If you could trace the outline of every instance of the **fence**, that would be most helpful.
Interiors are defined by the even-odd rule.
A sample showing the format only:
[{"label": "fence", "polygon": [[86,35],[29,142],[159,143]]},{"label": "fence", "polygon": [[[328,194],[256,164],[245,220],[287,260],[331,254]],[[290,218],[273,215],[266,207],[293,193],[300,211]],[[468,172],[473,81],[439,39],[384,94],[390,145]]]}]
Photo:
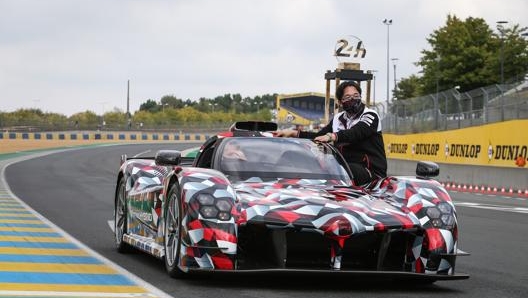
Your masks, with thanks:
[{"label": "fence", "polygon": [[398,134],[420,133],[431,131],[441,131],[461,128],[513,119],[528,119],[528,81],[520,82],[501,85],[494,85],[461,93],[456,88],[450,89],[434,94],[394,102],[387,107],[382,105],[376,107],[382,118],[382,124],[384,132]]},{"label": "fence", "polygon": [[14,125],[2,120],[0,114],[0,133],[8,134],[9,133],[33,133],[56,132],[62,132],[66,131],[76,133],[88,131],[103,133],[117,131],[121,131],[129,133],[139,132],[158,133],[177,133],[181,134],[188,133],[213,133],[227,130],[234,122],[228,122],[202,123],[198,122],[194,123],[181,123],[177,122],[164,125],[141,125],[137,124],[131,127],[127,126],[125,123],[121,124],[98,125],[98,124],[89,125],[83,124],[78,125],[59,123],[44,123],[30,119],[25,123],[28,125]]}]

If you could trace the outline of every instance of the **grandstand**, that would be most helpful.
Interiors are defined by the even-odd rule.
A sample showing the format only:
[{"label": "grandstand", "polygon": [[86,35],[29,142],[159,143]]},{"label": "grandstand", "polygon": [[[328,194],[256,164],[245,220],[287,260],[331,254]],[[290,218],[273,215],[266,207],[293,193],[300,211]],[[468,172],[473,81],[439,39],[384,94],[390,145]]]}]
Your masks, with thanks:
[{"label": "grandstand", "polygon": [[[276,103],[277,111],[276,120],[279,126],[297,126],[299,125],[311,127],[315,127],[324,122],[325,100],[325,95],[320,93],[315,93],[304,93],[284,95],[278,95]],[[330,106],[334,106],[334,99],[333,96],[330,100]],[[332,117],[333,111],[329,111]]]}]

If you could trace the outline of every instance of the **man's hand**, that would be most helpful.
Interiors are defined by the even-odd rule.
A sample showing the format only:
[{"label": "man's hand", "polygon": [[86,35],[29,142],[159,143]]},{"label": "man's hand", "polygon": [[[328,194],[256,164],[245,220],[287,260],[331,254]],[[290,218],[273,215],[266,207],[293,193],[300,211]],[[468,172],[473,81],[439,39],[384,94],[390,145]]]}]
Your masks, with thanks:
[{"label": "man's hand", "polygon": [[298,135],[298,131],[296,130],[288,129],[284,129],[282,130],[276,130],[278,131],[274,132],[274,136],[279,137],[297,137]]},{"label": "man's hand", "polygon": [[314,140],[314,141],[319,142],[326,143],[335,141],[335,135],[332,133],[327,133],[327,134],[315,137]]},{"label": "man's hand", "polygon": [[241,160],[247,161],[246,160],[248,159],[242,151],[230,151],[224,153],[224,157],[228,159]]}]

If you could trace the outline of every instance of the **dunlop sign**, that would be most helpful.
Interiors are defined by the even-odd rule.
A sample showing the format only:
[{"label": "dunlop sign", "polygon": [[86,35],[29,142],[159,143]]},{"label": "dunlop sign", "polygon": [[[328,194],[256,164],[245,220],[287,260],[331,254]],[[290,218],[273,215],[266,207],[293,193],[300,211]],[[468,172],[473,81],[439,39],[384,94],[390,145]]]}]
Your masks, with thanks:
[{"label": "dunlop sign", "polygon": [[[411,160],[427,160],[442,163],[508,167],[525,167],[528,156],[528,134],[524,131],[517,128],[522,127],[528,127],[528,120],[515,120],[506,122],[490,124],[482,126],[441,132],[407,135],[398,135],[384,134],[384,139],[387,158]],[[510,132],[505,135],[505,131]]]}]

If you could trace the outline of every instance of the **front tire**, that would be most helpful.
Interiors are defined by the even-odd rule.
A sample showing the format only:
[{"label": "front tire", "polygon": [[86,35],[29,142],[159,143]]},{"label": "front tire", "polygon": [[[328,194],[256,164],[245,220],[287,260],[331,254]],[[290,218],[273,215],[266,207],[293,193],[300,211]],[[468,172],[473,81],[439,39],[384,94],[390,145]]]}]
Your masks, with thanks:
[{"label": "front tire", "polygon": [[177,266],[180,258],[181,238],[181,227],[182,213],[180,201],[180,190],[179,186],[175,184],[170,189],[167,199],[167,208],[165,213],[164,236],[164,240],[165,258],[164,256],[166,270],[169,275],[174,278],[181,278],[186,274]]},{"label": "front tire", "polygon": [[127,232],[127,214],[126,191],[126,183],[124,178],[121,178],[118,183],[118,186],[115,197],[114,220],[114,237],[116,248],[119,253],[125,253],[130,252],[131,248],[129,244],[123,241],[123,237]]}]

